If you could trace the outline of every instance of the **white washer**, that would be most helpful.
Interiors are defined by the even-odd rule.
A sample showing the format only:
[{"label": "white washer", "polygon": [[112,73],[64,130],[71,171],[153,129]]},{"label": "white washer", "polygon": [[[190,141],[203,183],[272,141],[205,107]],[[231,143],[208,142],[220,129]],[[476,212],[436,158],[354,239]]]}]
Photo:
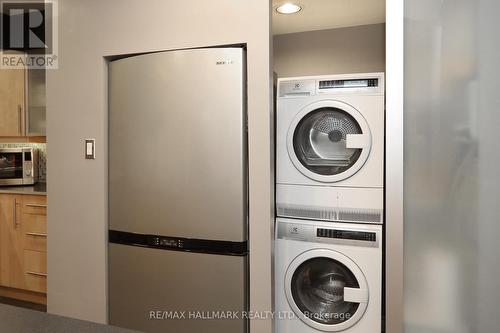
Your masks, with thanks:
[{"label": "white washer", "polygon": [[277,216],[336,221],[370,223],[383,223],[383,172],[384,150],[384,73],[379,73],[289,78],[278,79],[277,126]]},{"label": "white washer", "polygon": [[275,325],[276,333],[313,333],[318,332],[377,333],[381,332],[381,298],[382,252],[381,248],[382,226],[378,225],[315,222],[304,220],[278,219],[276,223],[275,266]]}]

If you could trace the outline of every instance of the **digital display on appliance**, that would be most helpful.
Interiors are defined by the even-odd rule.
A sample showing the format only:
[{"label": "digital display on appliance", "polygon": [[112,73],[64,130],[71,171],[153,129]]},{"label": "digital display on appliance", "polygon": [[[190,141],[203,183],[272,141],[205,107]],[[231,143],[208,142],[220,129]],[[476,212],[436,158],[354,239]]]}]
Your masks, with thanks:
[{"label": "digital display on appliance", "polygon": [[345,88],[353,88],[374,87],[378,87],[378,79],[352,79],[348,80],[328,80],[319,82],[319,89],[324,89]]},{"label": "digital display on appliance", "polygon": [[376,240],[376,233],[370,232],[355,231],[339,230],[334,229],[318,228],[317,231],[317,237],[327,238],[344,239],[355,240],[375,242]]}]

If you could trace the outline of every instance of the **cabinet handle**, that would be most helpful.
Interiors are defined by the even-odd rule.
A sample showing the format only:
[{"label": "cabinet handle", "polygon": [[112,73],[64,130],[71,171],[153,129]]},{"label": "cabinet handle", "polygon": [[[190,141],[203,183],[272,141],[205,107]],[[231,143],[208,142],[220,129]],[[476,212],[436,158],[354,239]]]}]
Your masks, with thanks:
[{"label": "cabinet handle", "polygon": [[43,233],[39,233],[29,232],[25,234],[28,235],[36,237],[47,237],[47,234]]},{"label": "cabinet handle", "polygon": [[24,204],[28,207],[41,208],[45,208],[48,206],[45,204],[41,204],[29,203]]},{"label": "cabinet handle", "polygon": [[22,108],[20,104],[18,106],[18,113],[19,127],[18,125],[19,134],[22,134]]},{"label": "cabinet handle", "polygon": [[26,273],[32,275],[38,276],[47,277],[47,274],[46,273],[42,273],[38,272],[27,271]]},{"label": "cabinet handle", "polygon": [[14,229],[18,228],[17,227],[17,200],[18,199],[14,198],[14,206],[13,217]]}]

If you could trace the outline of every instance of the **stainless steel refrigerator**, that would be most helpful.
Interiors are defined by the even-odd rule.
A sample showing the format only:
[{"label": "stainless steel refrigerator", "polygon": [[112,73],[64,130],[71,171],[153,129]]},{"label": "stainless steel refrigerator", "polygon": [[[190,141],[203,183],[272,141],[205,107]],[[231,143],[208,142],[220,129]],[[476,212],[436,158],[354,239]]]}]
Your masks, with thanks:
[{"label": "stainless steel refrigerator", "polygon": [[[242,312],[247,309],[247,224],[248,218],[247,185],[246,78],[245,50],[239,47],[182,50],[145,54],[112,61],[109,66],[109,280],[109,324],[151,332],[203,333],[245,332],[247,324]],[[228,311],[235,311],[230,317]]]}]

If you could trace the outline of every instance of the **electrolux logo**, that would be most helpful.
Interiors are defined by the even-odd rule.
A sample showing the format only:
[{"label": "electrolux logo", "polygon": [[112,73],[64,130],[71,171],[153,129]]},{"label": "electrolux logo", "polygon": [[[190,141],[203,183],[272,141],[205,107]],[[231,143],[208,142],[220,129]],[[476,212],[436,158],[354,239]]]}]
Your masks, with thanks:
[{"label": "electrolux logo", "polygon": [[57,2],[53,1],[1,1],[1,22],[0,27],[1,31],[0,36],[1,47],[0,60],[0,67],[5,68],[41,68],[52,69],[57,68],[58,33],[57,14]]}]

